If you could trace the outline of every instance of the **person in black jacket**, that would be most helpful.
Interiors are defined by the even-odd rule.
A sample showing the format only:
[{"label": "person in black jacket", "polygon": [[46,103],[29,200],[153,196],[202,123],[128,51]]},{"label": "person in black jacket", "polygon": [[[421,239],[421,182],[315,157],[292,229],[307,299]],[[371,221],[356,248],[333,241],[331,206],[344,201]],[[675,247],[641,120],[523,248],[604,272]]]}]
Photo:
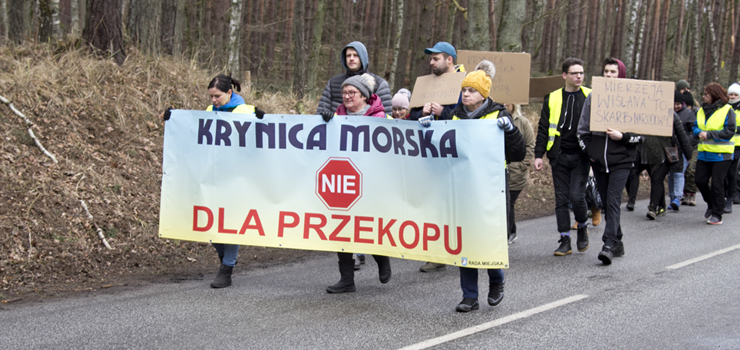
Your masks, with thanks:
[{"label": "person in black jacket", "polygon": [[[505,155],[507,164],[511,162],[522,161],[526,156],[526,147],[523,136],[512,122],[510,113],[506,110],[504,106],[491,100],[489,96],[491,84],[491,79],[495,74],[495,66],[490,61],[485,61],[478,65],[485,70],[477,70],[468,74],[462,82],[462,103],[455,108],[452,120],[496,119],[499,127],[504,130]],[[463,299],[456,307],[457,312],[468,312],[479,308],[478,297],[478,270],[474,268],[460,267],[460,279],[463,292]],[[502,301],[504,288],[504,274],[502,269],[488,269],[489,281],[489,292],[487,300],[490,306],[496,306]],[[507,203],[508,201],[508,168],[505,176],[507,183]]]},{"label": "person in black jacket", "polygon": [[583,60],[571,57],[563,61],[562,74],[566,87],[556,90],[545,97],[537,132],[533,168],[538,171],[543,169],[543,155],[547,154],[551,167],[555,194],[557,230],[560,234],[559,246],[553,255],[562,256],[572,254],[570,232],[571,227],[569,205],[571,205],[577,224],[577,238],[576,245],[579,252],[587,251],[589,245],[587,225],[588,209],[585,198],[585,194],[589,170],[589,160],[578,144],[577,129],[584,100],[590,94],[590,89],[581,86],[584,76]]},{"label": "person in black jacket", "polygon": [[[640,141],[640,136],[629,132],[624,133],[608,127],[606,132],[591,132],[590,126],[591,95],[584,102],[578,129],[578,135],[581,146],[590,158],[600,195],[606,206],[605,228],[602,238],[604,244],[598,256],[599,260],[606,265],[611,265],[613,257],[624,256],[623,236],[620,222],[622,193],[637,153],[637,145]],[[615,58],[607,58],[604,62],[602,71],[605,78],[626,78],[626,69],[623,63]]]}]

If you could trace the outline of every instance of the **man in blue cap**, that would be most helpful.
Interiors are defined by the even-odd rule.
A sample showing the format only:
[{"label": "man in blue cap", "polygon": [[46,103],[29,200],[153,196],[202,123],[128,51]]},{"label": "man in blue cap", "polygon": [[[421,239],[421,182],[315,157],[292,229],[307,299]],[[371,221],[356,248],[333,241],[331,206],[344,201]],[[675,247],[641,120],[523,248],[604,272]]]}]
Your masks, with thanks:
[{"label": "man in blue cap", "polygon": [[[446,42],[437,42],[434,47],[425,49],[425,54],[430,55],[430,64],[432,73],[438,76],[450,72],[465,72],[463,65],[455,65],[457,54],[455,48],[450,44]],[[459,98],[457,103],[448,105],[441,105],[435,102],[428,102],[422,107],[418,107],[411,109],[409,119],[418,120],[423,117],[427,117],[433,114],[435,119],[440,120],[448,120],[452,118],[453,112],[456,106],[461,102]]]}]

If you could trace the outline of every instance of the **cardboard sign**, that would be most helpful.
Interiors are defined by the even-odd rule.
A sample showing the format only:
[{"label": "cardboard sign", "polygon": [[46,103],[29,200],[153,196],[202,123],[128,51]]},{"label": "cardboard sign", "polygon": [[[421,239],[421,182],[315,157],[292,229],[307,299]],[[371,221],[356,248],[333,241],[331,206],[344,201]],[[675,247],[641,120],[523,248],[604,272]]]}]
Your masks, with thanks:
[{"label": "cardboard sign", "polygon": [[493,62],[496,68],[496,73],[493,79],[490,94],[491,99],[498,103],[525,104],[529,103],[531,57],[529,53],[491,52],[485,51],[476,51],[460,50],[456,52],[458,55],[457,64],[463,64],[467,71],[471,71],[475,69],[476,65],[485,59]]},{"label": "cardboard sign", "polygon": [[554,91],[560,88],[563,88],[565,84],[564,80],[560,74],[556,76],[552,76],[536,78],[530,78],[530,82],[529,95],[530,98],[538,98],[542,99],[549,94]]},{"label": "cardboard sign", "polygon": [[455,72],[451,73],[446,73],[439,76],[433,74],[417,77],[413,90],[409,106],[412,108],[417,107],[421,107],[425,104],[431,102],[435,102],[443,105],[456,104],[459,100],[461,88],[461,84],[466,74],[465,72]]},{"label": "cardboard sign", "polygon": [[673,104],[675,83],[671,82],[648,81],[642,80],[593,77],[592,84],[590,130],[595,131],[606,131],[607,127],[624,132],[632,132],[644,135],[669,136],[673,135]]}]

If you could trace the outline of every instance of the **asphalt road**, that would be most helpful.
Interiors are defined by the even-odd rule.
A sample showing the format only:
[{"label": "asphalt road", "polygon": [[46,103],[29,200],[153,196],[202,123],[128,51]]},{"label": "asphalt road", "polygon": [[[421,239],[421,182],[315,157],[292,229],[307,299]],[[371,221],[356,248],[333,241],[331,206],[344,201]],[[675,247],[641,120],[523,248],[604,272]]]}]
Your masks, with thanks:
[{"label": "asphalt road", "polygon": [[453,310],[461,298],[457,267],[429,274],[417,271],[422,262],[392,259],[393,279],[385,286],[378,282],[376,265],[371,258],[356,275],[357,292],[337,295],[326,294],[323,288],[339,280],[335,254],[331,253],[307,262],[243,271],[234,276],[234,286],[218,291],[208,287],[213,275],[202,280],[156,285],[125,293],[76,298],[29,305],[4,305],[0,311],[0,349],[341,349],[614,349],[740,349],[740,206],[735,206],[736,213],[726,215],[722,226],[708,226],[703,219],[704,205],[682,208],[678,213],[670,212],[654,221],[645,219],[647,202],[639,201],[635,212],[622,211],[626,255],[607,267],[597,261],[603,224],[591,229],[591,247],[585,252],[557,258],[552,254],[558,244],[554,216],[518,222],[519,239],[510,248],[511,268],[506,271],[505,299],[497,308],[486,305],[487,277],[481,271],[481,309],[463,315]]}]

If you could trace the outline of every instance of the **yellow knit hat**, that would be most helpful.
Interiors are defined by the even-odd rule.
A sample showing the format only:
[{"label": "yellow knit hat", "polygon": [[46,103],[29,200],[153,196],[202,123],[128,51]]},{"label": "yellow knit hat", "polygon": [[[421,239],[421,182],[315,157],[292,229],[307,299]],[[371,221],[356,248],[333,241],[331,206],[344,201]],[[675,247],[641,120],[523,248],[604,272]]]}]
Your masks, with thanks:
[{"label": "yellow knit hat", "polygon": [[462,82],[461,87],[471,87],[478,91],[482,95],[484,99],[488,98],[490,91],[491,83],[491,79],[487,76],[485,72],[481,70],[477,70],[472,72],[468,73]]}]

